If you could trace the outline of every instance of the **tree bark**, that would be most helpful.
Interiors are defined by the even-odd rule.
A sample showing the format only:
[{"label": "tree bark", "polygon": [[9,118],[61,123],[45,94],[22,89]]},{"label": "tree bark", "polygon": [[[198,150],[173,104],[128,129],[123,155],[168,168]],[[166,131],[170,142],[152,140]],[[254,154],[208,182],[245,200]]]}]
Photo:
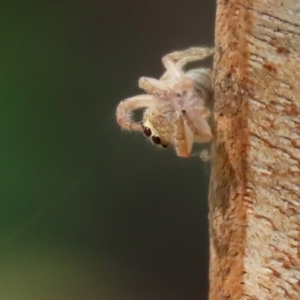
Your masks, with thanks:
[{"label": "tree bark", "polygon": [[217,51],[214,63],[214,130],[215,138],[212,153],[212,170],[209,200],[210,204],[210,300],[237,299],[257,300],[268,299],[300,299],[300,128],[300,0],[217,0],[216,37],[215,43]]}]

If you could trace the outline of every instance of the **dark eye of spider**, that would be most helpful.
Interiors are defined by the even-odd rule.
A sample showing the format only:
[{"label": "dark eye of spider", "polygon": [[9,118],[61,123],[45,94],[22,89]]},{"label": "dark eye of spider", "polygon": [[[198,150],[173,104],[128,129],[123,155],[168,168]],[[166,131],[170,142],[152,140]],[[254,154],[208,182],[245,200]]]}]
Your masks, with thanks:
[{"label": "dark eye of spider", "polygon": [[168,146],[169,145],[162,144],[163,149],[164,148],[167,148]]},{"label": "dark eye of spider", "polygon": [[152,136],[151,138],[153,142],[153,143],[159,145],[157,144],[161,144],[161,141],[160,137],[156,136]]},{"label": "dark eye of spider", "polygon": [[143,132],[145,136],[150,137],[152,133],[150,128],[148,127],[143,127]]}]

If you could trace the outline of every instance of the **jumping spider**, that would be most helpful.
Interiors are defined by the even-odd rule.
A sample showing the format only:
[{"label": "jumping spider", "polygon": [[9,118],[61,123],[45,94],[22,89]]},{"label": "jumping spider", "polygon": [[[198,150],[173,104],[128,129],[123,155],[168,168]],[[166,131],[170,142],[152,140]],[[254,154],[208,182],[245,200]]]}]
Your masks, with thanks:
[{"label": "jumping spider", "polygon": [[[212,92],[211,81],[211,70],[203,68],[193,69],[184,72],[183,67],[188,63],[202,60],[214,53],[214,49],[208,48],[190,48],[186,50],[174,52],[163,57],[162,62],[166,70],[162,77],[158,80],[153,78],[145,77],[141,77],[139,81],[139,87],[145,90],[146,94],[135,96],[121,101],[117,108],[116,114],[119,125],[125,129],[135,131],[143,132],[145,136],[150,137],[153,143],[165,147],[173,145],[179,157],[189,157],[193,143],[197,143],[210,142],[212,138],[211,128],[208,122],[210,115],[210,111],[206,106]],[[145,108],[142,123],[134,121],[132,117],[132,111]]]}]

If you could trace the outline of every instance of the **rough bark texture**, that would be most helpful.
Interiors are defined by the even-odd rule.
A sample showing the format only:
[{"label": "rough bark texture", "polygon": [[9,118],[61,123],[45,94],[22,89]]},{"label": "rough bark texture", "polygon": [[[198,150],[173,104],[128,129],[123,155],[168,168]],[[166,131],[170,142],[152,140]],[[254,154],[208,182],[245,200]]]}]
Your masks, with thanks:
[{"label": "rough bark texture", "polygon": [[217,52],[214,63],[215,105],[214,109],[215,125],[215,140],[213,148],[212,173],[210,188],[210,224],[211,234],[210,291],[210,300],[261,299],[300,299],[300,111],[300,0],[217,0],[216,39]]}]

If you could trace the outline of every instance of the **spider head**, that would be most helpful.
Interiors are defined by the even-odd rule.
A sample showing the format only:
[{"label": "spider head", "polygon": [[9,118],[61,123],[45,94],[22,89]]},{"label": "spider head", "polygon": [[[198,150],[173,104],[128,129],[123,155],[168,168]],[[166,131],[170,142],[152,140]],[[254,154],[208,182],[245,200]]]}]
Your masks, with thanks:
[{"label": "spider head", "polygon": [[146,121],[143,126],[143,132],[145,136],[149,138],[152,142],[154,144],[160,146],[164,148],[167,148],[169,145],[169,143],[165,141],[163,142],[160,136],[149,121]]},{"label": "spider head", "polygon": [[146,110],[144,113],[142,124],[143,122],[143,131],[144,135],[150,139],[153,144],[160,146],[164,148],[168,147],[170,145],[174,144],[174,126],[173,122],[175,113],[170,104],[170,102],[160,99],[148,108]]},{"label": "spider head", "polygon": [[169,146],[173,146],[176,151],[178,156],[183,157],[189,157],[194,140],[194,136],[187,123],[185,122],[183,114],[175,108],[171,101],[169,99],[165,101],[161,98],[144,112],[143,121],[143,131],[144,135],[150,139],[152,143],[165,148]]}]

